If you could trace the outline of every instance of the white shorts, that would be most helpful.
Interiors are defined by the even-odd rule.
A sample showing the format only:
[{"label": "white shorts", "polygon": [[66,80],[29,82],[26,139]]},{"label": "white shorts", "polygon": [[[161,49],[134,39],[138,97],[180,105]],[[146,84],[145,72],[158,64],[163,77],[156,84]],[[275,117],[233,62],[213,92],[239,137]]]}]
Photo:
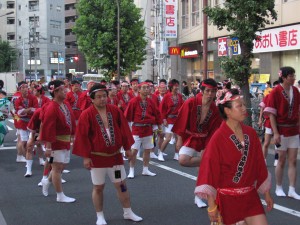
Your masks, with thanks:
[{"label": "white shorts", "polygon": [[20,135],[20,131],[19,130],[21,129],[16,129],[16,135]]},{"label": "white shorts", "polygon": [[51,157],[53,157],[53,162],[68,164],[70,161],[70,150],[56,150],[51,152]]},{"label": "white shorts", "polygon": [[175,124],[168,124],[168,125],[166,128],[164,125],[164,130],[165,128],[164,133],[171,133],[172,135],[173,131],[172,133],[172,129],[174,125]]},{"label": "white shorts", "polygon": [[269,134],[272,135],[273,133],[273,132],[271,128],[267,128],[266,126],[265,130],[265,134]]},{"label": "white shorts", "polygon": [[29,138],[30,131],[26,130],[19,129],[20,138],[22,142],[27,142]]},{"label": "white shorts", "polygon": [[[101,185],[105,183],[105,178],[107,174],[111,181],[111,182],[116,183],[126,179],[126,174],[125,170],[124,165],[118,165],[111,168],[92,168],[90,172],[91,172],[91,177],[93,185]],[[115,172],[116,170],[120,170],[121,172],[121,178],[115,178]]]},{"label": "white shorts", "polygon": [[299,147],[299,135],[292,136],[286,137],[285,137],[282,135],[280,135],[281,143],[280,142],[281,146],[278,148],[275,146],[276,151],[277,150],[286,151],[286,150],[291,148],[298,149]]},{"label": "white shorts", "polygon": [[198,156],[198,157],[200,156],[200,152],[199,152],[192,148],[185,146],[183,146],[180,148],[179,155],[187,155],[191,157]]},{"label": "white shorts", "polygon": [[141,147],[142,146],[144,150],[150,149],[154,148],[153,137],[153,135],[149,136],[147,136],[142,138],[138,137],[140,136],[134,135],[133,136],[135,143],[130,147],[133,149],[135,149],[139,151]]}]

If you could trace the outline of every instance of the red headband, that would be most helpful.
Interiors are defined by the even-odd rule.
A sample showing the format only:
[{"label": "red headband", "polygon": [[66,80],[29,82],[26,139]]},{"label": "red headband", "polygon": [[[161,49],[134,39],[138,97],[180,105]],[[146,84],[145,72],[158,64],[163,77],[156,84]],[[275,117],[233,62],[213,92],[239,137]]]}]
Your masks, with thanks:
[{"label": "red headband", "polygon": [[206,87],[212,89],[217,89],[217,87],[215,87],[209,84],[202,83],[201,86]]}]

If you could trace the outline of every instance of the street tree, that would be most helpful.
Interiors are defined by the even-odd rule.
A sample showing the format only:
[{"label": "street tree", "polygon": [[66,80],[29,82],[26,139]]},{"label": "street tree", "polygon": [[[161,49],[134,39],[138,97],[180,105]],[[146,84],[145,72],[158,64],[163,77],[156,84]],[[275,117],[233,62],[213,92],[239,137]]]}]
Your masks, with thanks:
[{"label": "street tree", "polygon": [[7,41],[5,41],[0,38],[0,72],[10,72],[12,68],[15,64],[17,59],[17,51],[12,47],[11,47],[9,42]]},{"label": "street tree", "polygon": [[253,57],[252,53],[254,44],[253,41],[259,38],[256,32],[266,27],[266,25],[271,24],[277,19],[277,14],[274,9],[275,5],[274,0],[225,0],[224,5],[220,6],[204,8],[204,12],[208,15],[210,21],[220,30],[226,29],[232,34],[229,36],[238,38],[240,46],[241,54],[236,56],[225,56],[220,59],[220,66],[227,78],[233,79],[236,84],[239,85],[243,93],[246,102],[247,108],[251,107],[249,91],[249,84],[248,80],[251,73],[251,60]]},{"label": "street tree", "polygon": [[79,16],[73,29],[76,34],[78,47],[84,54],[90,66],[94,68],[103,69],[105,77],[111,78],[117,74],[117,47],[118,43],[117,38],[117,24],[118,20],[117,15],[117,1],[119,1],[120,11],[120,15],[119,19],[120,25],[120,72],[121,76],[129,74],[133,71],[140,69],[139,65],[141,65],[145,59],[146,53],[145,49],[147,43],[143,36],[145,36],[144,23],[141,19],[140,10],[136,6],[132,0],[80,0],[76,7],[79,14]]}]

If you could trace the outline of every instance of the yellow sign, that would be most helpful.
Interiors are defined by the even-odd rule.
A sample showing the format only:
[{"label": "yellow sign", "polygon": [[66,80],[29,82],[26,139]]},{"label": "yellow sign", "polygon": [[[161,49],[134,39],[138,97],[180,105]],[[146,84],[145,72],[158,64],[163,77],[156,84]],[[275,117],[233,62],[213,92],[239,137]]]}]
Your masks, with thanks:
[{"label": "yellow sign", "polygon": [[265,83],[269,81],[270,79],[270,74],[260,74],[259,81],[259,83]]}]

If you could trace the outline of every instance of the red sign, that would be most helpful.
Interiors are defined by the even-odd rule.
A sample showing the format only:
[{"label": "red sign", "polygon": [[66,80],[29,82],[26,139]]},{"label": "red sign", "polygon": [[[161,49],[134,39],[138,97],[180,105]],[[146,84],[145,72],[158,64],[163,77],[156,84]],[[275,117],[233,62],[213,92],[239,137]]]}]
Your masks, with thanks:
[{"label": "red sign", "polygon": [[169,55],[180,55],[180,47],[169,47]]},{"label": "red sign", "polygon": [[221,56],[227,56],[227,38],[225,37],[223,38],[218,38],[218,54],[219,58]]}]

